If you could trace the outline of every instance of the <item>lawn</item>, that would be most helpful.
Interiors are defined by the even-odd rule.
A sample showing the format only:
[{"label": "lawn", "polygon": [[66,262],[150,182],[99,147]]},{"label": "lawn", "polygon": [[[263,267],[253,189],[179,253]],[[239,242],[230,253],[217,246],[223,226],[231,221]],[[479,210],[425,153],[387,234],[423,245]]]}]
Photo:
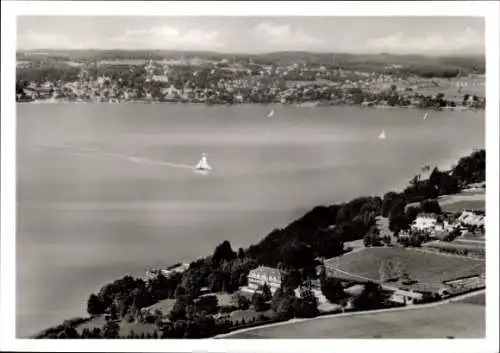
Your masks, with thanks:
[{"label": "lawn", "polygon": [[214,293],[215,296],[216,294],[218,301],[218,305],[221,306],[229,306],[233,304],[232,300],[233,294],[223,293]]},{"label": "lawn", "polygon": [[[155,330],[156,330],[154,325],[152,324],[141,323],[133,322],[127,322],[126,320],[122,320],[120,323],[120,336],[125,337],[129,335],[132,331],[136,334],[140,335],[141,334],[147,335],[148,334],[153,334]],[[159,331],[158,334],[162,334]]]},{"label": "lawn", "polygon": [[248,309],[250,310],[237,310],[232,312],[230,316],[230,317],[233,322],[238,321],[242,322],[240,321],[244,318],[246,322],[248,322],[253,318],[257,319],[260,315],[264,315],[268,317],[270,317],[274,314],[272,310],[267,310],[262,312],[258,312]]},{"label": "lawn", "polygon": [[[430,290],[437,290],[442,286],[441,282],[463,277],[477,275],[485,272],[485,262],[481,260],[455,256],[448,256],[420,251],[409,248],[403,248],[397,247],[391,248],[387,248],[366,248],[360,251],[349,253],[339,257],[325,261],[325,266],[333,270],[338,269],[349,274],[360,276],[375,281],[380,279],[379,269],[381,261],[391,261],[394,263],[398,258],[407,270],[411,278],[417,281],[414,288],[420,288],[424,287]],[[334,271],[334,275],[344,275],[340,272]]]},{"label": "lawn", "polygon": [[260,328],[233,334],[225,337],[229,339],[245,338],[256,339],[272,338],[305,339],[334,338],[444,338],[451,336],[457,338],[485,338],[485,307],[480,305],[472,305],[457,302],[431,307],[408,310],[374,313],[369,313],[329,317],[322,317],[312,320]]},{"label": "lawn", "polygon": [[99,315],[86,322],[82,324],[77,326],[76,329],[79,334],[81,334],[85,328],[87,328],[91,331],[96,327],[102,330],[106,323],[106,321],[104,315]]},{"label": "lawn", "polygon": [[164,299],[144,309],[154,314],[155,310],[160,310],[163,314],[164,315],[168,315],[172,309],[174,305],[176,300],[174,299]]}]

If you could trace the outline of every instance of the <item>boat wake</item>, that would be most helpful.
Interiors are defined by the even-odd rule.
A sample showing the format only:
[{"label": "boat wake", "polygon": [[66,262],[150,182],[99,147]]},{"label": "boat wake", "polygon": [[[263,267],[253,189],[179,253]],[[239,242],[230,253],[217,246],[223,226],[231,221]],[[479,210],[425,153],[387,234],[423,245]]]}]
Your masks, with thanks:
[{"label": "boat wake", "polygon": [[[134,163],[152,165],[167,167],[187,169],[193,170],[196,166],[183,164],[160,161],[148,159],[140,157],[121,154],[112,153],[105,151],[93,148],[76,147],[69,145],[57,145],[52,147],[67,149],[67,151],[70,155],[74,155],[90,157],[105,158],[115,158]],[[35,146],[39,151],[41,146]]]}]

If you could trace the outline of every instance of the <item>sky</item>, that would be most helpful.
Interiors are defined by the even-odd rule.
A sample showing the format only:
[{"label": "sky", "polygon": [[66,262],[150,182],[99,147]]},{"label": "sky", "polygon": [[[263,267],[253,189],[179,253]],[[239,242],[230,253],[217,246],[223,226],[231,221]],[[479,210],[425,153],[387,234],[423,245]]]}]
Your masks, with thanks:
[{"label": "sky", "polygon": [[18,16],[17,21],[17,48],[21,50],[32,49],[140,49],[203,50],[232,53],[258,53],[291,50],[310,51],[314,52],[377,53],[437,55],[450,54],[485,54],[485,32],[484,19],[479,17],[307,17],[300,16],[280,17],[257,16],[251,17],[180,17],[112,16]]}]

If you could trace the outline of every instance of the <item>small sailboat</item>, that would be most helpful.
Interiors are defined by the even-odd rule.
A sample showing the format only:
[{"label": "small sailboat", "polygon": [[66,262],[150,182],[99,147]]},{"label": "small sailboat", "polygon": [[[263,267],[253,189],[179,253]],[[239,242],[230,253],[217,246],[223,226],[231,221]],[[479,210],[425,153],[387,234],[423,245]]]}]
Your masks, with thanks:
[{"label": "small sailboat", "polygon": [[427,113],[423,116],[423,120],[426,120],[428,117],[429,113]]},{"label": "small sailboat", "polygon": [[270,109],[272,110],[268,113],[267,117],[270,118],[274,116],[274,109]]},{"label": "small sailboat", "polygon": [[195,170],[199,172],[210,172],[212,169],[208,163],[207,160],[207,154],[205,153],[203,153],[201,158],[200,160],[195,167]]},{"label": "small sailboat", "polygon": [[385,131],[382,131],[380,135],[379,134],[379,139],[383,140],[386,139],[386,135]]}]

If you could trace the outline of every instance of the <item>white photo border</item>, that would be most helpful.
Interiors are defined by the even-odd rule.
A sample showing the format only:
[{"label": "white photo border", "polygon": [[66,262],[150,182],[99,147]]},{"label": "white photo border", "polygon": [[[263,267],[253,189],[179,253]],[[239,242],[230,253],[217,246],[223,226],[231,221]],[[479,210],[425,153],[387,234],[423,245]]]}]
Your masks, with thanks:
[{"label": "white photo border", "polygon": [[[257,2],[120,2],[118,6],[116,1],[21,1],[2,2],[1,27],[2,58],[1,67],[2,102],[1,107],[1,260],[0,309],[0,343],[2,350],[51,351],[108,351],[161,352],[165,351],[186,352],[255,352],[356,351],[368,347],[385,352],[459,352],[482,353],[498,351],[498,313],[499,225],[498,221],[499,209],[499,52],[499,4],[495,1],[393,1],[325,2],[301,1],[284,3],[275,1]],[[487,338],[470,340],[401,340],[378,339],[374,340],[217,340],[212,339],[200,340],[32,340],[15,338],[16,288],[15,274],[16,194],[16,167],[15,163],[16,125],[15,81],[16,19],[17,15],[104,15],[201,16],[205,15],[244,16],[453,16],[469,16],[484,17],[486,21],[486,95],[487,99],[486,114],[487,180],[486,208],[488,213],[487,224],[487,251],[487,311]]]}]

